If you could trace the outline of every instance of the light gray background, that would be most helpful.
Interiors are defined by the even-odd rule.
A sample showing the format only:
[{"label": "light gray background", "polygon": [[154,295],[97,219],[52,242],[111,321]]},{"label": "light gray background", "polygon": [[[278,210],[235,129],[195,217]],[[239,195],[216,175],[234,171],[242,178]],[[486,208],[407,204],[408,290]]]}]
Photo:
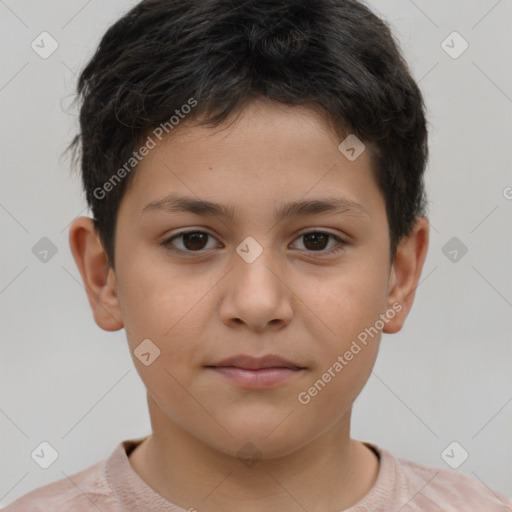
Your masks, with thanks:
[{"label": "light gray background", "polygon": [[[508,0],[389,0],[369,3],[375,10],[390,21],[424,93],[429,110],[431,151],[427,182],[431,206],[431,243],[415,304],[402,332],[384,336],[374,374],[354,407],[353,437],[372,441],[404,457],[429,465],[448,467],[440,454],[454,439],[469,452],[469,458],[457,469],[512,497],[512,343],[512,199],[511,157],[512,97],[511,44],[512,1]],[[0,0],[0,137],[1,145],[0,230],[1,234],[0,297],[1,332],[0,387],[0,505],[4,506],[32,489],[70,475],[108,456],[120,440],[150,434],[144,388],[131,361],[124,332],[106,333],[95,325],[68,243],[68,226],[76,216],[87,214],[77,174],[71,174],[68,160],[59,157],[76,130],[76,112],[70,109],[77,74],[96,47],[105,29],[136,2],[123,0],[105,2],[77,0],[40,1]],[[37,466],[29,455],[44,440],[60,452],[57,461],[46,471]],[[48,59],[43,59],[31,49],[31,42],[43,31],[48,31],[60,45]],[[450,57],[440,44],[452,31],[458,31],[470,46],[457,60]],[[44,236],[57,245],[58,253],[45,264],[35,257],[31,248]],[[441,250],[454,235],[469,248],[466,255],[454,263]]]}]

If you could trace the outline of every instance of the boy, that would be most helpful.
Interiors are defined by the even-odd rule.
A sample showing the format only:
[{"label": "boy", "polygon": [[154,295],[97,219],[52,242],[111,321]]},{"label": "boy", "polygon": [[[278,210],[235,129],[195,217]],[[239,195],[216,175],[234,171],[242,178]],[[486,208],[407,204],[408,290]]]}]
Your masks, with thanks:
[{"label": "boy", "polygon": [[398,459],[384,448],[350,439],[351,406],[369,378],[378,353],[381,333],[399,332],[411,308],[428,247],[428,226],[423,178],[427,157],[427,136],[422,97],[386,25],[356,0],[205,0],[147,0],[140,3],[108,30],[79,80],[81,130],[71,147],[80,145],[83,186],[95,219],[77,218],[70,227],[70,246],[87,291],[96,324],[108,332],[125,328],[135,366],[146,388],[153,433],[146,438],[122,441],[108,459],[67,478],[30,492],[4,510],[13,511],[247,511],[500,511],[511,510],[512,501],[462,474]]}]

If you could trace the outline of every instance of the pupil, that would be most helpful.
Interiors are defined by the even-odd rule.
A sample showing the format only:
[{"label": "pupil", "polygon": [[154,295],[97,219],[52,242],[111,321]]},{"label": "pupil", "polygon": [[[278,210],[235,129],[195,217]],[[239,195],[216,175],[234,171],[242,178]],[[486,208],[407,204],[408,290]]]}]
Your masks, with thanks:
[{"label": "pupil", "polygon": [[[202,249],[207,235],[204,233],[194,232],[192,233],[187,233],[183,235],[184,245],[190,250],[195,250]],[[201,244],[201,238],[203,239]],[[199,244],[199,246],[196,245]]]},{"label": "pupil", "polygon": [[[312,233],[304,235],[306,239],[311,241],[311,239],[313,243],[313,247],[309,247],[310,249],[317,250],[325,248],[325,243],[321,243],[327,240],[327,236],[325,234],[319,233]],[[305,245],[308,246],[307,242]]]}]

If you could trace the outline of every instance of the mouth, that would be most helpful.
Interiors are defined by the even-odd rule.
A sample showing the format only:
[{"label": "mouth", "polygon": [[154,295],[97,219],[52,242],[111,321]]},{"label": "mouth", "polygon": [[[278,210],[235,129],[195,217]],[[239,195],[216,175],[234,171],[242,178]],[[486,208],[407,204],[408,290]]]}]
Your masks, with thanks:
[{"label": "mouth", "polygon": [[231,382],[239,386],[252,389],[266,388],[276,386],[296,377],[304,372],[306,368],[281,357],[272,355],[259,358],[245,355],[241,355],[226,359],[211,365],[205,367]]}]

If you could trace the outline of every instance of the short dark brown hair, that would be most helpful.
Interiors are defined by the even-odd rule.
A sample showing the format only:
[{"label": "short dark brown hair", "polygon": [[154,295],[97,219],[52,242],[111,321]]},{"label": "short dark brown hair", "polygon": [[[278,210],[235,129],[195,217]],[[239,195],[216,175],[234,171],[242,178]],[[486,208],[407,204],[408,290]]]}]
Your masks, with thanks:
[{"label": "short dark brown hair", "polygon": [[[428,155],[426,122],[422,95],[387,24],[357,0],[161,0],[145,0],[135,6],[106,31],[96,51],[79,76],[77,97],[80,101],[80,131],[67,148],[80,155],[82,183],[98,234],[113,269],[117,212],[126,187],[137,170],[119,173],[153,129],[163,125],[170,133],[170,118],[193,98],[196,106],[189,108],[184,122],[196,119],[199,124],[218,125],[232,114],[241,112],[249,102],[262,97],[288,105],[307,105],[323,113],[340,132],[355,135],[371,149],[372,172],[385,199],[389,228],[391,262],[402,237],[410,234],[417,216],[425,216],[426,200],[423,177]],[[116,172],[124,178],[112,184]],[[109,181],[108,194],[99,193]]]}]

